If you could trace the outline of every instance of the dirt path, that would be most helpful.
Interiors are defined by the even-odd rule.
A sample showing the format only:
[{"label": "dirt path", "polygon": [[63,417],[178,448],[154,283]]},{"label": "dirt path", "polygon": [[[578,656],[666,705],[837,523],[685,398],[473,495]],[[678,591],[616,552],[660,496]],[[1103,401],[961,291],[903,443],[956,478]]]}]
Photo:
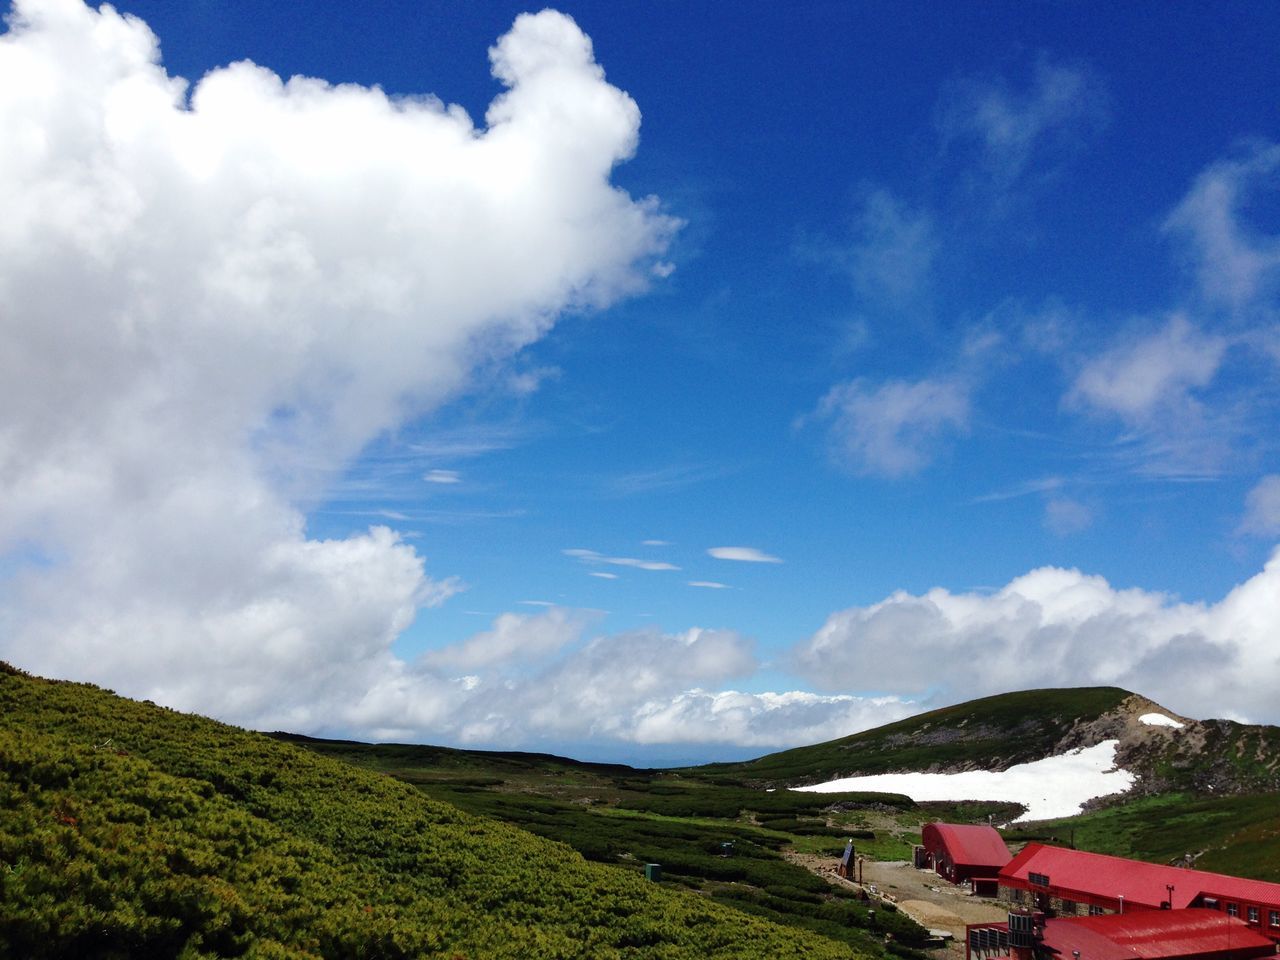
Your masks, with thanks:
[{"label": "dirt path", "polygon": [[[863,887],[877,895],[887,895],[902,910],[926,928],[951,932],[953,939],[934,956],[948,960],[964,957],[965,924],[1005,920],[1008,909],[995,900],[968,895],[967,888],[950,885],[931,871],[922,871],[903,861],[881,862],[867,860],[862,865]],[[839,878],[836,872],[838,859],[789,852],[787,859],[835,883],[856,888],[857,884]]]}]

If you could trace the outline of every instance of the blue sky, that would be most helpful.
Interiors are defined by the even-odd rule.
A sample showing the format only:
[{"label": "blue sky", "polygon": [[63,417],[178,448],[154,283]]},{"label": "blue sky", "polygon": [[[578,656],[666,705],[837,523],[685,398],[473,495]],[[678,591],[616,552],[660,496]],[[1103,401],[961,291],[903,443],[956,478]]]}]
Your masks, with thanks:
[{"label": "blue sky", "polygon": [[[567,752],[647,762],[740,756],[846,733],[931,705],[1027,686],[1117,682],[1190,714],[1280,721],[1266,693],[1280,611],[1280,452],[1276,449],[1280,315],[1280,13],[1267,5],[937,4],[561,4],[570,20],[504,3],[119,3],[125,19],[66,0],[18,3],[0,58],[12,139],[0,170],[37,203],[7,231],[0,294],[14,349],[0,422],[1,656],[27,666],[261,727]],[[103,64],[93,83],[62,78],[70,55]],[[355,86],[272,87],[269,74]],[[489,142],[497,160],[466,159],[466,139]]]}]

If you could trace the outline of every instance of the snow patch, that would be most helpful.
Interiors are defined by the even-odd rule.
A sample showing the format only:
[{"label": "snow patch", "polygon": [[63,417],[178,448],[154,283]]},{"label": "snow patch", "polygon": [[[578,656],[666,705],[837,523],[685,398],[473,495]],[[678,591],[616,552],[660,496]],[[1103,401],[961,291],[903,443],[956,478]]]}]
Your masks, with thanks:
[{"label": "snow patch", "polygon": [[1165,715],[1157,713],[1147,713],[1139,717],[1140,722],[1147,725],[1167,727],[1182,729],[1184,724]]},{"label": "snow patch", "polygon": [[1004,771],[970,771],[946,774],[914,772],[849,777],[797,789],[801,791],[824,793],[855,791],[870,791],[906,794],[916,801],[947,800],[988,800],[1017,802],[1026,806],[1026,812],[1013,822],[1069,817],[1080,813],[1085,802],[1094,798],[1127,791],[1136,779],[1130,771],[1115,767],[1115,753],[1119,740],[1107,740],[1094,746],[1012,767]]}]

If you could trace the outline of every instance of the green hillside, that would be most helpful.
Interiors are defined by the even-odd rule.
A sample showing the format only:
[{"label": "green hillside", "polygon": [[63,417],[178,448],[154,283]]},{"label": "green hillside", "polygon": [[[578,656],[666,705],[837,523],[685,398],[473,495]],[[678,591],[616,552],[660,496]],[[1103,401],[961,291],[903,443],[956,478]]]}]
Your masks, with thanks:
[{"label": "green hillside", "polygon": [[0,952],[0,958],[251,957],[259,958],[556,957],[848,957],[860,954],[829,939],[773,924],[693,895],[647,882],[634,873],[586,861],[568,847],[433,800],[407,784],[232,727],[117,697],[96,687],[35,679],[3,666],[0,670]]},{"label": "green hillside", "polygon": [[665,880],[744,912],[817,933],[862,952],[879,953],[887,933],[894,953],[910,957],[926,940],[928,932],[904,915],[867,899],[864,893],[832,883],[788,859],[792,852],[837,856],[851,836],[866,855],[900,858],[909,855],[921,823],[937,816],[986,816],[1001,805],[937,805],[930,810],[901,795],[867,793],[819,794],[761,790],[688,778],[663,770],[640,770],[620,765],[592,764],[541,754],[495,752],[400,744],[368,744],[272,734],[322,754],[395,777],[468,812],[503,820],[545,837],[567,843],[586,858],[637,873],[645,863],[660,863]]},{"label": "green hillside", "polygon": [[[1140,715],[1164,709],[1143,697],[1103,687],[1095,690],[1028,691],[966,703],[827,744],[785,752],[744,764],[720,764],[682,770],[641,770],[537,755],[296,739],[317,751],[396,776],[439,799],[569,843],[590,859],[624,865],[658,859],[676,881],[708,896],[789,924],[830,931],[822,919],[844,909],[847,942],[859,946],[854,927],[867,920],[856,904],[814,903],[824,884],[784,859],[788,851],[833,856],[843,837],[854,837],[859,852],[876,859],[906,859],[924,821],[1002,822],[1021,812],[1016,803],[916,803],[893,795],[763,792],[760,769],[772,765],[796,782],[808,777],[806,764],[857,759],[863,770],[1004,765],[1119,736],[1125,766],[1141,773],[1141,789],[1078,817],[1006,830],[1010,843],[1036,839],[1155,862],[1174,862],[1190,854],[1199,868],[1280,882],[1280,795],[1273,786],[1280,761],[1280,730],[1216,720],[1185,720],[1181,730],[1143,725]],[[730,861],[690,853],[733,839],[741,856]],[[899,942],[910,945],[911,933],[905,930]]]},{"label": "green hillside", "polygon": [[848,775],[931,769],[999,769],[1048,756],[1078,722],[1093,720],[1117,707],[1132,694],[1115,687],[1034,690],[998,695],[943,708],[837,740],[775,753],[745,763],[711,764],[686,771],[704,777],[730,778],[752,784],[804,785]]}]

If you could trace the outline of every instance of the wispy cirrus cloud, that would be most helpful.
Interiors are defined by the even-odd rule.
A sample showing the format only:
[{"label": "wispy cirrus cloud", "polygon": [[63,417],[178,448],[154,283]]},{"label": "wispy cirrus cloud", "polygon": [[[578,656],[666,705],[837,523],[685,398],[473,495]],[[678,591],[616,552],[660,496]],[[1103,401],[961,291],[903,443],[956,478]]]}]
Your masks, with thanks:
[{"label": "wispy cirrus cloud", "polygon": [[498,667],[507,668],[542,659],[559,651],[568,644],[580,639],[585,630],[602,620],[600,612],[579,610],[548,605],[546,612],[539,614],[523,614],[505,613],[495,619],[490,629],[473,635],[461,643],[429,651],[420,658],[423,664],[439,669],[472,671],[477,669]]},{"label": "wispy cirrus cloud", "polygon": [[649,571],[675,571],[681,568],[666,561],[653,561],[627,557],[608,556],[593,550],[581,548],[570,548],[562,550],[562,554],[576,559],[588,565],[601,564],[613,565]]},{"label": "wispy cirrus cloud", "polygon": [[1181,243],[1184,255],[1194,270],[1202,293],[1209,301],[1239,311],[1280,290],[1280,235],[1264,233],[1245,217],[1251,202],[1259,194],[1280,190],[1280,144],[1255,140],[1239,147],[1234,156],[1212,164],[1198,176],[1187,195],[1164,221],[1164,232]]},{"label": "wispy cirrus cloud", "polygon": [[1253,140],[1203,170],[1161,225],[1164,235],[1174,241],[1192,276],[1180,305],[1157,319],[1133,319],[1117,333],[1089,342],[1081,322],[1072,323],[1076,335],[1066,338],[1061,322],[1048,325],[1049,338],[1031,340],[1045,356],[1057,356],[1070,382],[1062,399],[1062,409],[1085,414],[1096,424],[1114,423],[1120,430],[1096,451],[1095,462],[1120,473],[1174,481],[1211,479],[1248,470],[1275,452],[1275,443],[1262,420],[1279,398],[1272,377],[1258,374],[1280,355],[1274,319],[1280,309],[1280,236],[1263,228],[1254,203],[1265,193],[1280,191],[1280,144]]},{"label": "wispy cirrus cloud", "polygon": [[1087,413],[1095,419],[1117,421],[1125,430],[1105,454],[1123,469],[1151,477],[1186,478],[1219,476],[1231,465],[1238,442],[1249,440],[1248,407],[1213,390],[1234,342],[1233,338],[1205,330],[1179,312],[1159,326],[1142,328],[1119,336],[1099,352],[1082,358],[1063,402],[1064,409]]},{"label": "wispy cirrus cloud", "polygon": [[997,502],[1048,493],[1061,489],[1066,481],[1061,476],[1050,476],[1037,478],[1000,489],[973,498],[970,502],[975,504]]},{"label": "wispy cirrus cloud", "polygon": [[876,384],[862,377],[833,387],[820,402],[813,418],[829,423],[830,452],[837,463],[857,474],[897,478],[911,475],[925,468],[948,440],[968,430],[971,411],[971,384],[959,377],[896,379]]},{"label": "wispy cirrus cloud", "polygon": [[1045,505],[1044,524],[1049,531],[1060,537],[1067,537],[1083,531],[1092,526],[1095,518],[1094,511],[1084,503],[1069,497],[1055,496],[1047,499]]},{"label": "wispy cirrus cloud", "polygon": [[722,546],[709,548],[706,554],[717,559],[742,562],[779,564],[783,562],[781,558],[766,553],[754,547],[744,546]]},{"label": "wispy cirrus cloud", "polygon": [[1271,474],[1261,478],[1247,495],[1245,514],[1236,533],[1258,537],[1271,537],[1280,536],[1280,474]]},{"label": "wispy cirrus cloud", "polygon": [[1117,416],[1133,425],[1146,425],[1155,417],[1184,416],[1200,409],[1194,393],[1210,385],[1218,372],[1229,344],[1227,338],[1200,330],[1183,314],[1174,314],[1161,328],[1121,340],[1087,361],[1077,375],[1066,399],[1067,404]]},{"label": "wispy cirrus cloud", "polygon": [[976,191],[989,194],[998,204],[1009,191],[1051,178],[1109,120],[1109,96],[1104,83],[1090,66],[1081,62],[1071,63],[1057,62],[1042,53],[1033,63],[1030,76],[1024,84],[1013,83],[1005,76],[970,77],[954,80],[943,93],[935,117],[945,153],[969,156],[981,172],[969,180]]},{"label": "wispy cirrus cloud", "polygon": [[931,288],[932,272],[939,245],[932,216],[927,210],[912,208],[887,190],[880,188],[868,192],[854,223],[854,235],[848,247],[836,254],[837,259],[845,264],[858,292],[874,301],[900,308],[916,305],[927,299]]},{"label": "wispy cirrus cloud", "polygon": [[733,472],[731,468],[722,465],[708,464],[686,464],[669,465],[652,469],[629,472],[606,478],[603,485],[605,493],[610,496],[625,497],[653,493],[671,492],[727,476]]}]

